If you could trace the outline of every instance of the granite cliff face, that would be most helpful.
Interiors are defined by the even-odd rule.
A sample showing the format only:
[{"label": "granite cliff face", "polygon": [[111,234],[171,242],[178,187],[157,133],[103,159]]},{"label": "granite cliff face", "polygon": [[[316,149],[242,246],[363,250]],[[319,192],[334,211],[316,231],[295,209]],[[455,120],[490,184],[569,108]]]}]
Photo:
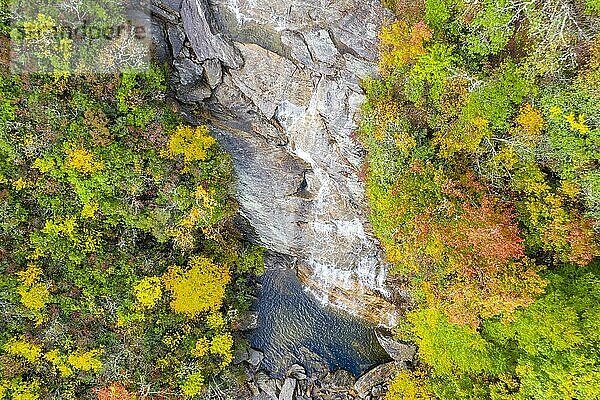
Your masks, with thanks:
[{"label": "granite cliff face", "polygon": [[358,110],[364,96],[358,81],[375,73],[376,35],[388,14],[376,0],[303,0],[298,2],[245,0],[153,0],[157,56],[171,61],[174,69],[172,86],[179,101],[186,105],[190,116],[199,115],[209,120],[220,143],[232,156],[238,180],[237,197],[240,204],[240,213],[247,223],[253,239],[273,251],[297,257],[298,274],[308,289],[324,302],[342,308],[379,324],[390,324],[395,314],[394,308],[386,299],[385,270],[379,248],[368,227],[363,187],[359,175],[364,153],[354,135]]}]

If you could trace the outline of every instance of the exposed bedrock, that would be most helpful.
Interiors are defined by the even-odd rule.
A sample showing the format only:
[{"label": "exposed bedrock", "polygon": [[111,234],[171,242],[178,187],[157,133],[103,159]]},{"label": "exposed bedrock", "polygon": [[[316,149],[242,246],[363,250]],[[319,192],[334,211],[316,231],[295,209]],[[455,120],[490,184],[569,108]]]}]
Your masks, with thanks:
[{"label": "exposed bedrock", "polygon": [[174,69],[172,86],[178,99],[196,113],[209,120],[221,144],[232,156],[237,176],[240,213],[251,227],[254,239],[273,251],[297,257],[300,278],[319,299],[379,324],[391,324],[396,310],[386,298],[389,294],[385,286],[386,270],[379,247],[368,226],[363,184],[359,178],[364,152],[355,137],[357,114],[364,95],[358,82],[376,72],[376,35],[388,14],[376,0],[304,0],[296,2],[267,0],[153,0],[158,55],[171,61]]}]

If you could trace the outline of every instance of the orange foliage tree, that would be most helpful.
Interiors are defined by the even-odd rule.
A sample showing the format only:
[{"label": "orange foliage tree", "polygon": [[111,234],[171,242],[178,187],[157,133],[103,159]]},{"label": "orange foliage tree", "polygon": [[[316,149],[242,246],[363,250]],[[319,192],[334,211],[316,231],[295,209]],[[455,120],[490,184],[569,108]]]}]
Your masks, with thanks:
[{"label": "orange foliage tree", "polygon": [[122,384],[116,382],[106,387],[96,390],[97,395],[99,400],[134,400],[138,397],[133,393],[129,392],[126,387]]}]

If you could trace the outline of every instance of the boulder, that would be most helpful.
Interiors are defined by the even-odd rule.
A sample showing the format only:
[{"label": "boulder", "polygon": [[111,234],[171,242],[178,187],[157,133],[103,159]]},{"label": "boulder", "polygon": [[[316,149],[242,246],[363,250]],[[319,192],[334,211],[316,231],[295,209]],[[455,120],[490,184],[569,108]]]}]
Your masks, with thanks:
[{"label": "boulder", "polygon": [[273,399],[278,399],[276,394],[277,390],[276,385],[276,380],[269,378],[267,374],[263,371],[259,371],[255,374],[254,379],[256,384],[261,391],[261,392]]},{"label": "boulder", "polygon": [[392,377],[399,366],[396,362],[390,362],[376,366],[360,377],[358,379],[355,383],[353,388],[359,398],[363,399],[368,397],[371,393],[371,391],[374,387],[385,383]]},{"label": "boulder", "polygon": [[181,6],[181,16],[183,27],[198,60],[202,61],[210,59],[217,59],[223,62],[223,64],[230,68],[238,68],[243,64],[243,60],[236,48],[224,35],[213,33],[209,21],[210,13],[210,9],[206,0],[183,0]]},{"label": "boulder", "polygon": [[[186,57],[180,57],[173,60],[173,65],[178,73],[179,78],[178,83],[182,86],[187,86],[192,85],[198,83],[202,79],[204,71],[202,64],[197,63]],[[210,89],[208,94],[210,95]]]},{"label": "boulder", "polygon": [[383,348],[393,360],[403,362],[412,362],[413,359],[416,352],[416,346],[394,339],[390,334],[384,331],[380,330],[376,330],[376,336],[378,341]]},{"label": "boulder", "polygon": [[281,37],[282,43],[290,48],[290,52],[292,60],[293,61],[301,63],[302,65],[311,66],[314,64],[314,60],[308,48],[308,46],[302,34],[294,31],[287,30],[281,33]]},{"label": "boulder", "polygon": [[305,42],[313,59],[332,65],[334,65],[340,55],[335,45],[332,40],[329,32],[323,28],[318,30],[311,31],[304,33]]},{"label": "boulder", "polygon": [[253,366],[256,367],[261,363],[264,358],[264,354],[260,351],[252,348],[249,348],[248,352],[249,356],[248,359],[248,363]]},{"label": "boulder", "polygon": [[287,378],[286,378],[284,382],[279,395],[278,400],[293,400],[294,398],[294,394],[296,386],[296,379],[289,377]]},{"label": "boulder", "polygon": [[203,64],[205,76],[206,81],[212,89],[216,88],[222,81],[222,69],[221,62],[216,59],[209,59],[205,60]]},{"label": "boulder", "polygon": [[330,383],[331,386],[336,389],[347,389],[351,388],[354,384],[356,379],[351,373],[347,371],[342,369],[338,369],[331,374]]},{"label": "boulder", "polygon": [[320,379],[326,376],[329,372],[329,368],[326,362],[318,355],[305,347],[300,347],[300,354],[301,352],[300,359],[301,363],[305,366],[307,372],[313,377]]},{"label": "boulder", "polygon": [[298,380],[303,380],[307,379],[305,368],[298,364],[294,364],[288,369],[287,374],[287,376],[294,378]]},{"label": "boulder", "polygon": [[175,85],[175,97],[183,103],[193,104],[208,98],[211,96],[211,91],[209,87],[202,83],[187,85]]},{"label": "boulder", "polygon": [[167,36],[169,43],[171,47],[172,55],[174,57],[178,57],[184,45],[185,35],[182,29],[179,25],[169,25],[167,29]]},{"label": "boulder", "polygon": [[179,20],[180,1],[176,0],[151,0],[150,8],[154,17],[157,17],[172,24],[177,24]]}]

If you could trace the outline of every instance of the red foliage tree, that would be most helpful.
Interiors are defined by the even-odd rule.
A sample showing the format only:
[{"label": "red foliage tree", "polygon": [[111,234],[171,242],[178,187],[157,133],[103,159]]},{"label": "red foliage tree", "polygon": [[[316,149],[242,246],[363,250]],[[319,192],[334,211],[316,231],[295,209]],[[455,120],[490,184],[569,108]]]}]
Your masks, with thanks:
[{"label": "red foliage tree", "polygon": [[478,205],[466,204],[462,206],[462,213],[455,226],[445,228],[446,243],[451,247],[456,250],[463,267],[461,271],[463,275],[473,278],[477,276],[494,274],[511,260],[521,259],[524,255],[524,241],[520,236],[520,232],[514,220],[513,214],[509,207],[503,204],[497,199],[485,194]]},{"label": "red foliage tree", "polygon": [[116,382],[104,388],[95,390],[99,400],[134,400],[138,397],[133,393],[129,392],[125,386],[120,383]]}]

